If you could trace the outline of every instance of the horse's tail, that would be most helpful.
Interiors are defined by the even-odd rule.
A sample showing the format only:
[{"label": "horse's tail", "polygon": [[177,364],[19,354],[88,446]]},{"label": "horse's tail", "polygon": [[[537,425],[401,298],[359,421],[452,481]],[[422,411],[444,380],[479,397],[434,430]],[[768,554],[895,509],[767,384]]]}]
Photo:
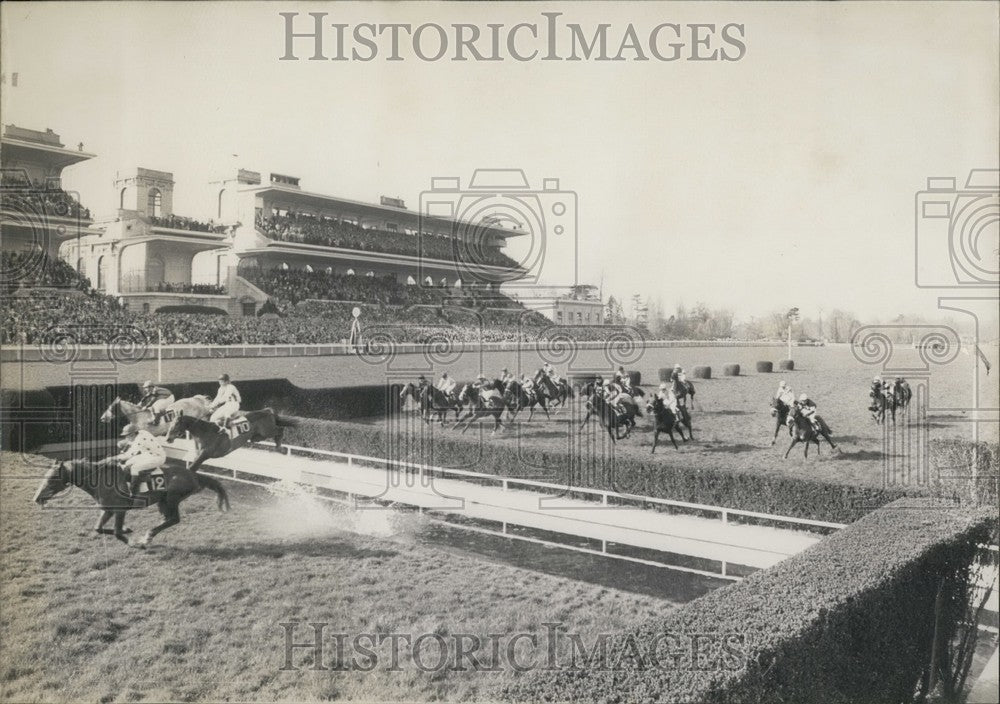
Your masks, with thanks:
[{"label": "horse's tail", "polygon": [[200,485],[204,488],[208,488],[217,494],[217,504],[220,511],[229,511],[230,505],[228,495],[223,485],[216,479],[203,474],[197,474],[197,479]]},{"label": "horse's tail", "polygon": [[277,426],[282,427],[298,427],[299,423],[298,419],[294,418],[284,417],[280,416],[275,412],[275,422]]}]

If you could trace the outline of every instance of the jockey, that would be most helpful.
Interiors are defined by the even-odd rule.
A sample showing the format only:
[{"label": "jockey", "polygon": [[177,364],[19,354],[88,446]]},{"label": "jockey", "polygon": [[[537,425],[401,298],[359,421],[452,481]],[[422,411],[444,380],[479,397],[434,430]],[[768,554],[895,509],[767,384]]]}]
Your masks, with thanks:
[{"label": "jockey", "polygon": [[505,386],[516,379],[516,376],[513,374],[505,367],[501,371],[499,378],[502,384]]},{"label": "jockey", "polygon": [[786,381],[783,380],[779,382],[779,386],[775,394],[775,398],[783,402],[790,408],[795,404],[795,397],[790,387],[789,388]]},{"label": "jockey", "polygon": [[123,428],[121,435],[127,438],[128,442],[127,448],[115,457],[129,476],[130,492],[133,496],[136,489],[141,482],[142,474],[162,467],[166,462],[167,458],[164,449],[148,431],[130,423]]},{"label": "jockey", "polygon": [[457,383],[452,379],[449,376],[447,372],[443,372],[441,377],[437,383],[436,388],[444,393],[450,398],[454,398],[455,387]]},{"label": "jockey", "polygon": [[495,387],[493,381],[486,378],[484,374],[480,373],[477,377],[477,381],[473,385],[473,387],[478,389],[481,401],[485,402],[494,397],[500,397],[500,392]]},{"label": "jockey", "polygon": [[608,380],[605,384],[605,397],[616,409],[619,413],[624,413],[625,409],[624,402],[633,400],[631,396],[624,388],[620,382]]},{"label": "jockey", "polygon": [[659,389],[656,396],[661,399],[665,407],[672,411],[675,415],[675,416],[679,414],[679,408],[677,399],[672,389],[667,383],[664,382],[659,385]]},{"label": "jockey", "polygon": [[529,397],[534,398],[535,391],[534,390],[534,382],[532,378],[526,374],[522,374],[521,385],[523,390]]},{"label": "jockey", "polygon": [[424,387],[428,385],[428,381],[425,375],[420,374],[417,379],[417,385],[418,389],[422,389]]},{"label": "jockey", "polygon": [[821,432],[821,428],[817,419],[816,414],[817,406],[809,397],[804,393],[799,396],[796,406],[799,408],[800,413],[810,422],[813,428],[817,433]]},{"label": "jockey", "polygon": [[875,376],[872,382],[869,394],[872,398],[874,398],[883,393],[885,385],[881,377],[879,376]]},{"label": "jockey", "polygon": [[684,373],[682,368],[680,364],[675,364],[671,373],[671,381],[684,381]]},{"label": "jockey", "polygon": [[554,383],[558,384],[560,381],[560,377],[555,369],[549,362],[544,362],[542,369],[546,376],[548,376],[552,381]]},{"label": "jockey", "polygon": [[162,415],[175,400],[173,393],[168,389],[154,385],[149,379],[142,384],[142,391],[143,395],[139,403],[140,408],[148,410],[153,414],[153,424],[158,423]]},{"label": "jockey", "polygon": [[222,374],[219,378],[219,389],[215,398],[208,408],[212,411],[210,420],[220,426],[220,428],[225,428],[227,421],[235,416],[240,411],[241,397],[237,389],[231,382],[228,374]]}]

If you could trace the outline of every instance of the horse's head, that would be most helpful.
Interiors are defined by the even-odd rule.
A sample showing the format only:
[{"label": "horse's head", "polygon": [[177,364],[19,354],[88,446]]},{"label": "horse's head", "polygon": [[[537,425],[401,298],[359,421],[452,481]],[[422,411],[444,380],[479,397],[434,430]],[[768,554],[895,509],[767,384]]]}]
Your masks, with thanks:
[{"label": "horse's head", "polygon": [[183,411],[178,410],[175,418],[170,425],[166,436],[166,440],[168,443],[172,442],[186,430],[189,424],[189,417],[184,415]]},{"label": "horse's head", "polygon": [[120,397],[116,397],[100,417],[99,419],[101,423],[108,423],[114,420],[114,412],[121,400]]},{"label": "horse's head", "polygon": [[56,461],[47,473],[35,494],[33,498],[34,502],[42,506],[49,500],[66,489],[70,485],[71,475],[71,469],[66,467],[64,462]]}]

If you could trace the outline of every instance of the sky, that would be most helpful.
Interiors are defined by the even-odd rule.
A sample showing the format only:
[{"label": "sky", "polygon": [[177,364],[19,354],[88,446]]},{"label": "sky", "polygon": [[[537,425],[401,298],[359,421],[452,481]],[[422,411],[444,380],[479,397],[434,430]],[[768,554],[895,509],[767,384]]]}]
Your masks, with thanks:
[{"label": "sky", "polygon": [[[115,173],[139,166],[174,172],[174,212],[204,219],[214,215],[212,181],[242,168],[299,176],[303,189],[377,203],[380,195],[399,196],[414,210],[435,176],[460,177],[463,188],[477,168],[521,168],[535,190],[554,177],[578,208],[575,235],[580,283],[603,284],[604,296],[642,294],[671,308],[678,302],[730,308],[742,319],[796,306],[808,317],[837,307],[867,318],[936,314],[938,293],[914,287],[914,196],[931,176],[955,176],[961,185],[972,168],[997,168],[1000,127],[998,7],[995,3],[376,3],[81,3],[4,3],[1,7],[3,73],[18,73],[18,86],[2,85],[2,123],[58,132],[67,146],[79,143],[99,157],[64,171],[64,184],[96,213],[113,213]],[[403,43],[405,59],[371,61],[329,61],[279,60],[286,50],[282,12],[320,12],[328,23],[463,23],[544,24],[543,12],[561,12],[560,23],[577,23],[589,32],[606,22],[615,46],[630,22],[643,37],[658,23],[742,24],[746,49],[739,61],[421,61]],[[546,283],[572,283],[572,239],[547,254],[541,276]]]}]

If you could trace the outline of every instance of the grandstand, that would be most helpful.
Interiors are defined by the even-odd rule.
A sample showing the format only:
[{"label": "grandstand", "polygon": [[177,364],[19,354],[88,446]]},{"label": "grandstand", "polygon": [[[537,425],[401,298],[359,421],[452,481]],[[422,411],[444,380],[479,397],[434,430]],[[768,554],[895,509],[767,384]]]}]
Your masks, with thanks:
[{"label": "grandstand", "polygon": [[[501,284],[515,282],[527,272],[502,251],[508,239],[525,235],[517,223],[483,214],[477,222],[408,210],[401,199],[383,197],[375,204],[302,190],[297,177],[271,173],[264,184],[258,172],[240,169],[233,177],[214,183],[215,219],[189,217],[175,213],[173,173],[141,167],[118,175],[115,184],[117,209],[110,217],[96,218],[61,186],[62,169],[95,156],[63,147],[58,134],[6,126],[3,138],[2,248],[4,309],[0,339],[5,344],[38,342],[48,331],[66,324],[135,326],[146,331],[160,330],[166,343],[229,344],[330,343],[349,337],[352,308],[362,308],[362,325],[396,325],[395,337],[412,342],[442,335],[467,342],[528,340],[551,324],[552,310],[524,304],[502,293]],[[600,301],[560,296],[592,309],[593,317],[567,314],[565,322],[601,325]],[[594,339],[601,334],[591,329],[584,335]],[[199,313],[227,313],[224,319]]]},{"label": "grandstand", "polygon": [[55,258],[59,253],[61,245],[83,235],[92,223],[90,211],[72,194],[62,190],[62,174],[64,169],[95,157],[84,150],[81,142],[75,150],[66,148],[59,136],[50,129],[43,132],[6,124],[0,142],[0,163],[2,170],[0,185],[0,250],[33,255],[18,261],[19,269],[2,270],[5,281],[24,275],[40,275],[38,268],[44,257]]}]

